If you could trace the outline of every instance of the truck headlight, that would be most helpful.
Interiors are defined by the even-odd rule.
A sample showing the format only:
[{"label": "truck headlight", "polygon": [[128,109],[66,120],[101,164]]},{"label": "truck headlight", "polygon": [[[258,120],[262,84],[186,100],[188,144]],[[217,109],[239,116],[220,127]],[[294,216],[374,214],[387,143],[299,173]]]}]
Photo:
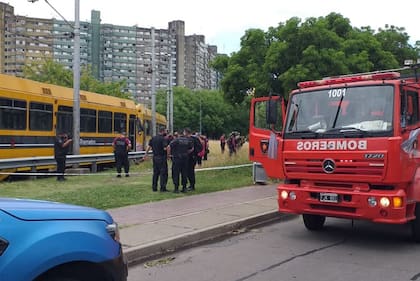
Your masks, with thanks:
[{"label": "truck headlight", "polygon": [[390,202],[389,198],[385,197],[382,197],[380,200],[380,206],[383,207],[388,207],[390,206]]},{"label": "truck headlight", "polygon": [[375,197],[370,197],[369,196],[368,201],[369,206],[374,207],[377,205],[377,201]]},{"label": "truck headlight", "polygon": [[286,200],[288,197],[288,192],[284,190],[283,191],[282,190],[280,195],[283,200]]},{"label": "truck headlight", "polygon": [[106,228],[107,231],[112,238],[113,239],[118,242],[120,241],[120,236],[118,224],[114,222],[114,223],[107,225]]}]

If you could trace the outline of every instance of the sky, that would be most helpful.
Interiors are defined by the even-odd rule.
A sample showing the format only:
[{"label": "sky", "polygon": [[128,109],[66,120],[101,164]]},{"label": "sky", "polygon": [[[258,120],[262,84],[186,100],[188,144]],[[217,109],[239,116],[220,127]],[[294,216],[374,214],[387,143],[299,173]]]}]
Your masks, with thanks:
[{"label": "sky", "polygon": [[[150,0],[146,1],[138,0],[80,0],[80,21],[90,21],[91,10],[100,10],[102,23],[127,26],[152,27],[159,29],[167,29],[169,22],[175,20],[183,20],[185,24],[185,31],[186,35],[200,34],[205,36],[206,44],[217,45],[219,53],[232,54],[240,49],[240,39],[248,28],[259,28],[267,32],[269,27],[276,27],[281,22],[285,22],[292,17],[298,17],[303,21],[310,17],[318,17],[325,16],[332,12],[338,13],[349,19],[353,27],[369,26],[375,30],[387,24],[405,28],[410,38],[410,44],[414,44],[420,37],[419,16],[415,14],[420,8],[420,0],[405,0],[400,2],[377,0],[254,0],[212,0],[208,1],[198,0]],[[75,13],[75,0],[0,0],[14,7],[16,15],[44,18],[61,18],[46,2],[50,3],[67,21],[73,21]]]}]

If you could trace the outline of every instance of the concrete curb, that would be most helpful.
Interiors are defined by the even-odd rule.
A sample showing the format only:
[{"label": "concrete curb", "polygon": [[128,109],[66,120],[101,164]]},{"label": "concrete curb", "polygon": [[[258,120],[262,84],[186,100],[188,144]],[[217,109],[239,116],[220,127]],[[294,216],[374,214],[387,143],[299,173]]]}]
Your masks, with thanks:
[{"label": "concrete curb", "polygon": [[179,235],[174,236],[170,238],[125,249],[124,252],[130,266],[135,265],[144,261],[156,258],[163,255],[214,240],[227,236],[235,234],[235,230],[246,228],[250,228],[278,221],[281,219],[286,219],[294,215],[282,214],[275,210],[268,212],[216,225],[202,229],[193,231]]}]

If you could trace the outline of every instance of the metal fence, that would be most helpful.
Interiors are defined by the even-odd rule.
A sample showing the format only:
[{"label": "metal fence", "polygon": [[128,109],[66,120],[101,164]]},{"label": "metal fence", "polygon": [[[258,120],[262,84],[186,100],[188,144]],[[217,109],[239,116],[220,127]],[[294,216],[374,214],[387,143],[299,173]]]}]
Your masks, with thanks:
[{"label": "metal fence", "polygon": [[[0,159],[0,171],[10,169],[26,168],[30,168],[31,172],[35,173],[39,167],[54,166],[57,164],[53,156],[48,156],[46,157],[34,157],[20,158],[4,159]],[[67,155],[66,165],[77,165],[90,166],[91,172],[97,172],[97,167],[98,163],[111,163],[115,162],[114,153],[108,153],[104,154],[98,154],[76,155]],[[140,152],[129,152],[129,160],[139,161],[143,159],[146,154],[144,150]]]}]

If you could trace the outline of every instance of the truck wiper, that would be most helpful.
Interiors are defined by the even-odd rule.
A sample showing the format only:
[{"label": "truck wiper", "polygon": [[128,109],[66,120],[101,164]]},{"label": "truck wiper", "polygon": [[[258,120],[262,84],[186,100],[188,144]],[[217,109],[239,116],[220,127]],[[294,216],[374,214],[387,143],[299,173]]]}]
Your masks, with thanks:
[{"label": "truck wiper", "polygon": [[368,132],[364,130],[358,129],[360,128],[350,127],[341,127],[339,128],[333,128],[326,131],[323,135],[331,135],[338,134],[343,135],[346,137],[363,137],[368,135]]},{"label": "truck wiper", "polygon": [[298,131],[293,131],[287,132],[287,134],[300,135],[301,138],[304,139],[318,138],[319,134],[319,133],[309,130],[296,130]]}]

